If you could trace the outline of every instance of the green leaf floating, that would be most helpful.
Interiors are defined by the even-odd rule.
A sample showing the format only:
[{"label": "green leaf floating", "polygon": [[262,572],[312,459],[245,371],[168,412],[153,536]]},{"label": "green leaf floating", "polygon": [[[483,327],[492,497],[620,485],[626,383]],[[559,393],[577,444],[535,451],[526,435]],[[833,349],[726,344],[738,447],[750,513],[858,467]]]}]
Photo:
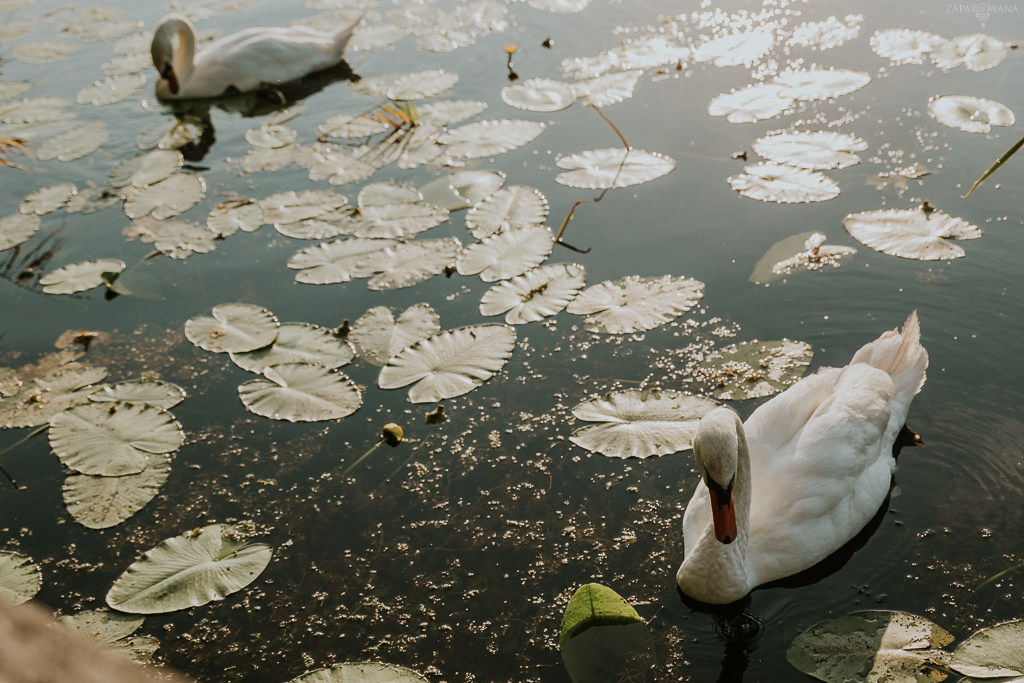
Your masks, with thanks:
[{"label": "green leaf floating", "polygon": [[643,622],[640,616],[630,604],[612,589],[597,583],[590,583],[582,586],[574,593],[566,608],[560,629],[559,646],[562,647],[565,641],[593,626],[616,625]]},{"label": "green leaf floating", "polygon": [[395,665],[371,662],[338,664],[308,672],[286,683],[423,683],[428,679],[412,670]]},{"label": "green leaf floating", "polygon": [[165,613],[202,605],[222,599],[252,583],[265,569],[272,557],[272,549],[266,544],[249,542],[235,525],[214,524],[167,539],[148,551],[116,580],[106,596],[106,602],[111,608],[124,612],[139,614]]},{"label": "green leaf floating", "polygon": [[23,603],[32,598],[39,590],[41,586],[41,574],[37,565],[29,558],[16,552],[6,551],[0,551],[0,605],[15,605]]},{"label": "green leaf floating", "polygon": [[959,645],[948,663],[949,667],[962,674],[981,679],[1009,677],[1024,677],[1024,620],[1018,620],[1000,624],[977,632]]},{"label": "green leaf floating", "polygon": [[791,644],[786,653],[787,660],[800,671],[827,683],[850,683],[876,681],[891,683],[919,683],[930,680],[944,680],[948,674],[936,669],[936,665],[945,665],[951,654],[939,649],[953,641],[954,636],[925,618],[902,612],[878,611],[863,611],[817,624],[801,635]]}]

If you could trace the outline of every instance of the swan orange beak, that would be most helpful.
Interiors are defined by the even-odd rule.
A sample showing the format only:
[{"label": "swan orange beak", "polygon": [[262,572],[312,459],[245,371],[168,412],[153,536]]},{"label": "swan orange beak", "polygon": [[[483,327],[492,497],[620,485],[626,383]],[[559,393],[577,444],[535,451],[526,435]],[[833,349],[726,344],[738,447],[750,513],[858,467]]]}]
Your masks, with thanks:
[{"label": "swan orange beak", "polygon": [[733,498],[730,491],[723,491],[723,501],[715,489],[709,487],[715,535],[718,541],[724,544],[731,544],[738,536]]}]

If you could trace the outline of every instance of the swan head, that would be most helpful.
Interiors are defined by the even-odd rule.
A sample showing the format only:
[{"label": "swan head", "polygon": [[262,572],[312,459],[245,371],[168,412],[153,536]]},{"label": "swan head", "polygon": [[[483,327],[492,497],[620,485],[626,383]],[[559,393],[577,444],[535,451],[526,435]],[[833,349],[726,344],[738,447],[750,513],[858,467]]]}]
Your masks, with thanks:
[{"label": "swan head", "polygon": [[723,544],[732,543],[738,536],[733,490],[738,466],[738,454],[741,447],[741,435],[742,425],[737,414],[730,409],[722,407],[711,411],[701,419],[693,443],[694,455],[703,480],[710,493],[713,523],[716,539]]},{"label": "swan head", "polygon": [[190,35],[194,35],[194,28],[186,16],[178,14],[170,14],[163,18],[154,33],[151,45],[151,55],[153,62],[161,78],[167,81],[169,91],[174,95],[180,91],[179,76],[175,68],[176,54],[182,47],[183,33],[187,31]]}]

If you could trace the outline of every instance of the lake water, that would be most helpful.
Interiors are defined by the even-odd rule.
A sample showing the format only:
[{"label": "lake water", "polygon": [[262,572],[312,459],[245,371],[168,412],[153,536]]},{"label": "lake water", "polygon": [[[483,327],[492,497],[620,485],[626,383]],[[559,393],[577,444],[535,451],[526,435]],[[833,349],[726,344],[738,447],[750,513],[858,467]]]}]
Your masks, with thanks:
[{"label": "lake water", "polygon": [[[907,27],[952,36],[984,32],[1012,42],[1024,36],[1024,5],[995,5],[985,24],[972,7],[942,3],[862,3],[857,36],[830,50],[776,46],[752,67],[689,63],[645,70],[633,97],[603,109],[634,147],[675,158],[674,171],[648,183],[600,194],[555,183],[557,156],[621,143],[612,129],[582,101],[554,114],[523,112],[502,103],[508,44],[519,78],[563,78],[562,60],[595,55],[632,36],[675,24],[688,41],[701,42],[700,12],[747,13],[750,26],[773,25],[781,36],[801,22],[847,17],[849,5],[788,2],[594,2],[577,14],[496,2],[508,25],[450,53],[421,52],[411,36],[390,47],[349,52],[348,64],[360,78],[441,68],[460,77],[444,98],[484,101],[489,109],[475,118],[527,119],[548,124],[538,139],[510,152],[469,161],[470,168],[504,171],[507,184],[535,186],[548,198],[554,230],[576,200],[584,199],[564,237],[585,254],[557,246],[549,261],[581,263],[591,284],[632,275],[685,275],[707,284],[701,304],[673,322],[639,335],[596,335],[567,313],[519,328],[516,349],[502,372],[473,392],[445,402],[446,424],[424,423],[434,404],[410,404],[404,392],[378,389],[377,368],[358,359],[342,370],[365,389],[363,408],[345,420],[291,424],[253,416],[239,401],[236,387],[253,375],[185,341],[184,322],[222,303],[245,302],[267,307],[281,319],[335,327],[381,305],[397,312],[422,301],[436,308],[444,329],[500,320],[479,315],[478,302],[490,285],[474,277],[439,275],[413,287],[375,293],[361,280],[322,286],[296,284],[287,259],[313,242],[282,236],[269,225],[219,241],[214,252],[174,261],[121,234],[130,222],[118,204],[93,214],[47,213],[37,234],[16,249],[0,252],[0,366],[18,367],[48,354],[66,329],[104,332],[79,361],[108,368],[110,382],[151,375],[182,385],[189,397],[172,410],[187,436],[156,499],[120,526],[90,530],[71,519],[60,497],[65,471],[42,434],[3,454],[0,463],[25,489],[0,488],[0,550],[19,550],[40,564],[44,581],[38,599],[62,614],[100,607],[111,584],[142,553],[165,538],[210,523],[252,519],[275,556],[256,583],[221,602],[148,619],[139,632],[160,639],[157,659],[201,680],[284,681],[329,662],[376,660],[406,666],[436,681],[568,681],[556,646],[562,611],[577,586],[597,580],[626,597],[649,623],[658,659],[649,681],[801,681],[783,654],[794,637],[821,620],[864,609],[901,610],[927,616],[962,638],[980,627],[1024,616],[1020,595],[1024,414],[1020,259],[1022,160],[1016,158],[967,200],[960,197],[986,167],[1020,137],[1018,127],[973,135],[940,125],[927,114],[928,97],[952,93],[992,98],[1024,114],[1024,65],[1018,50],[988,71],[891,64],[868,47],[875,30]],[[757,639],[731,644],[716,633],[713,616],[683,604],[673,578],[683,555],[682,511],[697,480],[690,453],[624,461],[586,452],[567,440],[579,424],[568,411],[586,398],[637,385],[703,391],[690,375],[694,350],[752,339],[795,339],[813,345],[812,368],[843,363],[861,346],[917,309],[930,361],[928,380],[907,421],[927,443],[902,454],[887,510],[848,558],[800,585],[756,590],[745,608],[764,623]],[[860,164],[827,174],[841,184],[840,196],[822,203],[783,205],[742,198],[725,181],[745,166],[733,156],[770,131],[821,129],[854,133],[869,143]],[[0,81],[32,83],[25,96],[69,97],[103,76],[117,40],[86,42],[62,30],[76,8],[40,0],[22,7],[0,1],[0,29],[26,19],[25,29],[0,37]],[[152,94],[155,71],[147,67],[141,93],[107,106],[72,104],[77,123],[105,122],[110,139],[100,150],[71,162],[19,159],[29,170],[0,169],[0,217],[14,213],[27,194],[56,182],[103,185],[114,165],[139,153],[137,137],[174,117]],[[185,163],[206,181],[206,197],[181,218],[201,222],[220,201],[331,187],[294,163],[279,171],[241,173],[246,131],[268,120],[213,108],[213,145]],[[914,208],[923,200],[984,230],[959,260],[924,262],[885,255],[858,243],[842,228],[846,214],[881,208]],[[865,70],[873,81],[850,95],[798,104],[795,111],[746,125],[707,115],[710,99],[788,62]],[[812,229],[859,251],[841,265],[759,287],[748,280],[755,263],[777,241]],[[128,263],[125,282],[147,296],[105,297],[101,288],[72,296],[44,295],[38,276],[65,264],[101,257]],[[328,116],[365,113],[383,102],[340,79],[309,96],[289,125],[308,146]],[[198,19],[200,30],[284,24],[320,10],[268,1]],[[384,180],[420,187],[443,170],[389,165],[363,181],[333,188],[353,202],[362,184]],[[72,43],[76,54],[48,64],[16,59],[17,46],[55,40]],[[407,443],[379,450],[346,473],[389,421],[403,425]],[[369,27],[406,14],[456,6],[394,3],[372,7]],[[113,3],[114,8],[151,29],[166,9],[155,3]],[[461,210],[428,234],[473,242]],[[917,162],[931,173],[904,184],[879,182],[879,175]],[[0,450],[27,436],[29,429],[0,430]],[[732,404],[745,417],[759,401]]]}]

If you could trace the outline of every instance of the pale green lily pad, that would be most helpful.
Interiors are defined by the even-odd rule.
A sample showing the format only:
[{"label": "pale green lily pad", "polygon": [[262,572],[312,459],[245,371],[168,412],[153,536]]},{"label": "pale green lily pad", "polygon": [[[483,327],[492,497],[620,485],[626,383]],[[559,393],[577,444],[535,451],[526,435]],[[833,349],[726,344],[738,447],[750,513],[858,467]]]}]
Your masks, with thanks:
[{"label": "pale green lily pad", "polygon": [[139,473],[115,476],[98,476],[82,474],[70,474],[63,485],[63,499],[68,512],[79,524],[92,529],[110,528],[123,522],[140,510],[154,498],[170,474],[170,462],[166,457],[150,458],[145,468]]},{"label": "pale green lily pad", "polygon": [[790,89],[778,83],[760,83],[723,93],[713,98],[709,104],[708,113],[712,116],[724,116],[729,123],[751,123],[774,117],[791,109],[794,104],[794,97]]},{"label": "pale green lily pad", "polygon": [[285,363],[299,362],[316,364],[331,369],[341,367],[349,363],[354,357],[354,351],[347,341],[323,327],[307,323],[284,323],[279,326],[277,338],[271,345],[251,351],[230,354],[232,361],[241,368],[254,373],[261,373],[269,366]]},{"label": "pale green lily pad", "polygon": [[140,72],[110,76],[107,78],[93,83],[80,90],[76,96],[77,104],[91,104],[97,106],[103,106],[123,101],[137,94],[143,87],[145,80]]},{"label": "pale green lily pad", "polygon": [[454,211],[472,206],[495,193],[505,183],[505,174],[499,171],[467,170],[469,171],[457,171],[440,177],[422,186],[420,190],[424,202]]},{"label": "pale green lily pad", "polygon": [[366,179],[389,161],[388,157],[374,154],[375,149],[366,145],[351,149],[324,144],[319,142],[310,147],[301,147],[296,150],[295,157],[296,162],[308,170],[309,179],[317,181],[326,180],[333,185],[341,185]]},{"label": "pale green lily pad", "polygon": [[456,262],[456,270],[463,275],[479,274],[481,279],[486,282],[505,280],[521,274],[541,264],[550,254],[554,245],[554,236],[549,229],[543,226],[531,226],[500,232],[468,246],[459,253]]},{"label": "pale green lily pad", "polygon": [[88,403],[91,390],[84,390],[107,376],[107,369],[100,367],[72,366],[63,368],[15,387],[8,387],[8,395],[0,399],[0,427],[6,428],[39,426],[47,423],[56,415],[76,405]]},{"label": "pale green lily pad", "polygon": [[194,253],[209,253],[216,249],[218,235],[206,226],[191,221],[177,220],[166,221],[148,216],[144,216],[133,221],[123,230],[123,234],[130,239],[138,238],[145,243],[152,243],[158,251],[174,259],[181,260],[187,258]]},{"label": "pale green lily pad", "polygon": [[586,401],[573,408],[572,413],[578,419],[601,424],[582,427],[573,433],[569,440],[586,450],[617,458],[645,458],[673,453],[689,449],[701,418],[719,405],[715,401],[670,390],[646,389],[636,389],[611,393],[603,397]]},{"label": "pale green lily pad", "polygon": [[486,102],[471,100],[436,100],[416,106],[421,122],[426,121],[439,126],[445,126],[462,121],[477,115],[486,110],[488,106]]},{"label": "pale green lily pad", "polygon": [[981,229],[959,217],[954,217],[937,210],[927,212],[920,209],[883,209],[847,215],[844,221],[844,228],[858,241],[875,250],[904,258],[929,261],[959,258],[965,255],[964,248],[948,240],[955,239],[975,239],[982,236]]},{"label": "pale green lily pad", "polygon": [[259,205],[263,212],[263,222],[276,225],[294,223],[323,215],[341,208],[346,205],[348,199],[329,190],[310,190],[301,192],[287,191],[269,196],[259,201]]},{"label": "pale green lily pad", "polygon": [[366,184],[360,191],[356,202],[361,211],[369,208],[390,207],[397,205],[414,205],[422,202],[422,198],[418,190],[390,182],[380,182]]},{"label": "pale green lily pad", "polygon": [[561,64],[564,73],[580,79],[592,78],[614,70],[640,70],[670,65],[678,69],[690,59],[691,50],[672,37],[664,35],[649,34],[632,36],[615,47],[601,52],[598,56],[567,58]]},{"label": "pale green lily pad", "polygon": [[67,98],[51,96],[41,96],[5,102],[0,105],[0,121],[9,124],[32,124],[57,121],[74,117],[74,113],[67,108],[72,104]]},{"label": "pale green lily pad", "polygon": [[158,219],[170,218],[190,209],[202,200],[206,192],[205,183],[201,177],[191,173],[177,172],[160,181],[144,187],[130,186],[125,191],[124,213],[130,218],[149,216]]},{"label": "pale green lily pad", "polygon": [[722,400],[740,400],[770,396],[783,390],[798,381],[807,369],[813,356],[813,348],[805,342],[784,340],[773,341],[751,341],[737,343],[710,354],[698,370],[698,374],[713,388],[715,398]]},{"label": "pale green lily pad", "polygon": [[112,58],[102,64],[101,69],[109,76],[125,76],[133,74],[139,74],[144,71],[152,65],[152,60],[151,55],[147,52],[120,55]]},{"label": "pale green lily pad", "polygon": [[555,181],[561,184],[580,189],[604,189],[625,187],[647,182],[667,174],[675,168],[675,160],[662,154],[635,149],[626,150],[620,147],[589,150],[558,158],[555,165],[567,171],[557,175]]},{"label": "pale green lily pad", "polygon": [[559,639],[559,646],[564,647],[565,641],[578,635],[587,629],[594,626],[619,625],[639,622],[643,624],[643,620],[632,606],[612,589],[597,583],[588,583],[576,590],[566,607],[561,624]]},{"label": "pale green lily pad", "polygon": [[295,422],[309,422],[344,418],[356,411],[362,405],[362,396],[355,384],[342,373],[316,364],[300,362],[290,362],[271,366],[263,370],[264,378],[252,380],[239,386],[238,390],[241,401],[249,411],[267,418]]},{"label": "pale green lily pad", "polygon": [[177,172],[183,164],[183,154],[177,150],[166,150],[156,149],[125,160],[116,165],[108,174],[108,181],[114,188],[122,188],[131,184],[136,186],[143,187],[149,186],[168,178]]},{"label": "pale green lily pad", "polygon": [[383,239],[396,238],[409,238],[443,223],[449,219],[448,209],[421,203],[393,203],[395,204],[367,206],[363,207],[341,226],[345,232],[359,238]]},{"label": "pale green lily pad", "polygon": [[369,137],[391,131],[393,127],[385,121],[377,119],[365,114],[357,115],[339,115],[328,118],[324,123],[318,126],[319,133],[330,137],[343,138],[360,138]]},{"label": "pale green lily pad", "polygon": [[49,160],[56,159],[62,162],[67,162],[83,157],[96,151],[108,142],[109,138],[107,126],[101,122],[93,122],[76,128],[47,140],[38,146],[35,153],[40,160]]},{"label": "pale green lily pad", "polygon": [[27,214],[45,215],[64,207],[77,192],[77,188],[74,184],[66,182],[60,182],[39,189],[29,194],[21,203],[19,207],[20,213]]},{"label": "pale green lily pad", "polygon": [[257,147],[246,151],[241,160],[241,165],[244,172],[248,174],[264,171],[271,172],[280,170],[292,164],[296,158],[297,145],[288,145],[275,148]]},{"label": "pale green lily pad", "polygon": [[375,366],[382,367],[401,351],[415,343],[433,335],[440,330],[439,317],[436,311],[427,303],[420,303],[403,310],[396,322],[390,309],[383,306],[371,308],[353,323],[348,337],[362,359]]},{"label": "pale green lily pad", "polygon": [[728,181],[731,187],[745,197],[767,202],[786,203],[810,203],[830,200],[838,196],[840,191],[838,183],[820,172],[773,162],[760,162],[745,167],[743,173],[728,177]]},{"label": "pale green lily pad", "polygon": [[557,13],[566,14],[582,12],[590,3],[590,0],[527,0],[529,5],[535,9]]},{"label": "pale green lily pad", "polygon": [[501,98],[506,104],[522,110],[538,112],[553,112],[562,110],[570,106],[577,99],[572,88],[565,82],[544,78],[533,78],[525,81],[521,84],[505,86],[501,91]]},{"label": "pale green lily pad", "polygon": [[77,634],[103,644],[109,644],[131,635],[144,623],[145,617],[132,615],[105,609],[95,609],[59,617],[56,622],[70,629]]},{"label": "pale green lily pad", "polygon": [[473,122],[448,131],[438,138],[438,142],[447,146],[447,154],[454,159],[470,159],[500,154],[520,147],[532,141],[543,132],[546,124],[536,121],[504,119]]},{"label": "pale green lily pad", "polygon": [[120,203],[121,199],[116,188],[91,184],[87,187],[82,189],[71,198],[65,208],[68,213],[75,213],[90,214],[103,210]]},{"label": "pale green lily pad", "polygon": [[411,345],[392,358],[379,374],[378,385],[383,389],[395,389],[415,383],[409,392],[409,400],[414,403],[436,402],[468,393],[500,371],[511,356],[515,344],[516,334],[513,328],[497,324],[486,324],[445,331]]},{"label": "pale green lily pad", "polygon": [[0,251],[15,247],[31,238],[39,229],[41,222],[38,216],[34,213],[25,214],[20,212],[0,219]]},{"label": "pale green lily pad", "polygon": [[931,59],[935,65],[944,70],[950,70],[962,64],[970,71],[982,71],[993,68],[1003,61],[1015,45],[986,34],[970,34],[955,37],[936,48],[931,53]]},{"label": "pale green lily pad", "polygon": [[346,208],[334,213],[292,223],[276,224],[275,229],[281,234],[295,239],[320,240],[339,236],[345,232],[348,220],[347,213],[351,213],[352,209]]},{"label": "pale green lily pad", "polygon": [[26,602],[36,595],[41,587],[42,579],[39,567],[28,557],[12,551],[0,551],[0,606],[11,606]]},{"label": "pale green lily pad", "polygon": [[876,31],[869,40],[870,48],[879,56],[889,60],[893,65],[910,64],[923,64],[927,55],[944,46],[947,41],[941,36],[926,31],[896,28]]},{"label": "pale green lily pad", "polygon": [[787,660],[800,671],[828,683],[846,683],[884,681],[895,683],[919,683],[930,680],[943,680],[948,675],[935,666],[944,666],[951,654],[939,649],[955,640],[952,635],[927,619],[903,612],[863,611],[820,623],[804,632],[791,644],[786,653]]},{"label": "pale green lily pad", "polygon": [[372,290],[387,290],[407,287],[415,285],[439,274],[454,264],[461,249],[461,243],[456,237],[429,240],[422,240],[399,244],[367,255],[358,264],[361,269],[377,273],[368,282],[368,287]]},{"label": "pale green lily pad", "polygon": [[272,557],[272,549],[265,544],[248,542],[237,526],[214,524],[167,539],[148,551],[116,580],[106,596],[106,603],[115,610],[137,614],[165,613],[202,605],[222,599],[252,583],[265,569]]},{"label": "pale green lily pad", "polygon": [[931,117],[941,124],[970,133],[989,133],[993,126],[1012,126],[1015,122],[1015,117],[1012,111],[1004,105],[991,99],[961,95],[946,95],[929,98],[928,111]]},{"label": "pale green lily pad", "polygon": [[395,665],[372,662],[337,664],[305,673],[298,677],[290,680],[286,683],[426,683],[427,679],[418,673],[409,669]]},{"label": "pale green lily pad", "polygon": [[483,239],[497,233],[515,229],[543,225],[549,213],[549,205],[545,196],[537,189],[521,185],[514,185],[500,189],[470,209],[467,213],[465,219],[466,226],[476,239]]},{"label": "pale green lily pad", "polygon": [[697,62],[710,62],[717,67],[724,67],[744,65],[752,66],[759,62],[774,46],[776,42],[775,29],[769,25],[748,30],[725,34],[711,38],[693,49],[692,59]]},{"label": "pale green lily pad", "polygon": [[773,80],[773,84],[786,88],[786,95],[797,100],[808,101],[830,99],[851,93],[867,85],[871,80],[871,76],[866,72],[847,69],[831,68],[814,67],[787,71],[782,73]]},{"label": "pale green lily pad", "polygon": [[89,395],[90,400],[101,403],[119,402],[143,404],[168,410],[184,400],[186,393],[180,386],[165,381],[150,379],[139,379],[104,385]]},{"label": "pale green lily pad", "polygon": [[855,153],[868,149],[867,143],[854,135],[829,131],[808,132],[778,133],[760,138],[753,143],[753,149],[760,156],[773,162],[814,170],[841,169],[860,163],[860,157]]},{"label": "pale green lily pad", "polygon": [[703,297],[704,283],[691,278],[664,275],[651,277],[629,276],[620,280],[603,282],[583,290],[566,308],[569,313],[588,316],[583,323],[588,331],[612,334],[624,334],[652,329],[670,321],[693,307]]},{"label": "pale green lily pad", "polygon": [[12,51],[13,56],[19,61],[32,64],[42,64],[60,61],[73,54],[78,53],[79,47],[73,43],[62,41],[46,41],[31,43],[22,43],[15,46]]},{"label": "pale green lily pad", "polygon": [[115,259],[95,259],[93,260],[69,264],[45,274],[39,281],[45,293],[54,294],[71,294],[89,290],[105,284],[113,279],[123,271],[126,266],[122,261]]},{"label": "pale green lily pad", "polygon": [[575,264],[550,264],[529,271],[491,288],[481,298],[480,313],[486,316],[506,314],[505,322],[512,325],[538,321],[562,311],[578,294],[585,284],[585,272],[582,266]]},{"label": "pale green lily pad", "polygon": [[65,466],[83,474],[106,476],[119,476],[140,473],[154,460],[151,456],[169,453],[178,449],[184,441],[184,435],[180,425],[169,412],[152,406],[121,403],[87,403],[72,407],[50,419],[49,438],[51,448]]},{"label": "pale green lily pad", "polygon": [[363,267],[364,259],[371,253],[398,246],[399,242],[392,240],[385,240],[352,238],[323,243],[302,249],[289,259],[287,267],[301,271],[295,275],[295,281],[308,284],[332,284],[346,282],[356,278],[369,277],[375,273],[373,264]]},{"label": "pale green lily pad", "polygon": [[791,46],[807,47],[818,50],[826,50],[841,46],[857,37],[860,33],[864,15],[848,15],[842,19],[833,16],[821,21],[810,21],[799,24],[794,27],[786,45]]},{"label": "pale green lily pad", "polygon": [[244,232],[253,232],[264,224],[264,212],[259,203],[250,199],[238,199],[221,203],[213,208],[207,218],[207,227],[215,233],[223,237],[229,236],[240,230]]},{"label": "pale green lily pad", "polygon": [[200,316],[189,319],[185,324],[185,336],[192,343],[207,351],[235,353],[251,351],[270,345],[277,338],[279,323],[274,314],[264,308],[250,304],[234,303],[215,306],[212,310],[212,317]]},{"label": "pale green lily pad", "polygon": [[586,103],[596,107],[604,107],[616,104],[632,97],[644,70],[636,69],[634,70],[611,73],[580,81],[572,84],[572,91],[576,97],[585,99]]},{"label": "pale green lily pad", "polygon": [[748,279],[755,284],[768,284],[802,270],[814,271],[822,269],[826,266],[839,267],[842,258],[856,253],[856,249],[852,247],[825,244],[826,237],[823,233],[810,231],[788,237],[772,245],[763,257],[759,259]]},{"label": "pale green lily pad", "polygon": [[22,96],[32,88],[32,84],[28,82],[16,82],[2,81],[0,84],[0,102],[13,98]]},{"label": "pale green lily pad", "polygon": [[391,100],[418,100],[437,96],[453,87],[459,78],[458,74],[446,72],[442,70],[431,70],[418,72],[402,76],[393,81],[386,89],[384,94]]},{"label": "pale green lily pad", "polygon": [[284,147],[293,144],[298,136],[296,130],[280,124],[265,124],[257,128],[250,129],[245,132],[245,140],[255,147],[272,149]]},{"label": "pale green lily pad", "polygon": [[1017,620],[999,624],[976,632],[959,645],[948,662],[948,667],[973,679],[985,679],[1011,677],[1018,681],[1024,678],[1024,621]]}]

